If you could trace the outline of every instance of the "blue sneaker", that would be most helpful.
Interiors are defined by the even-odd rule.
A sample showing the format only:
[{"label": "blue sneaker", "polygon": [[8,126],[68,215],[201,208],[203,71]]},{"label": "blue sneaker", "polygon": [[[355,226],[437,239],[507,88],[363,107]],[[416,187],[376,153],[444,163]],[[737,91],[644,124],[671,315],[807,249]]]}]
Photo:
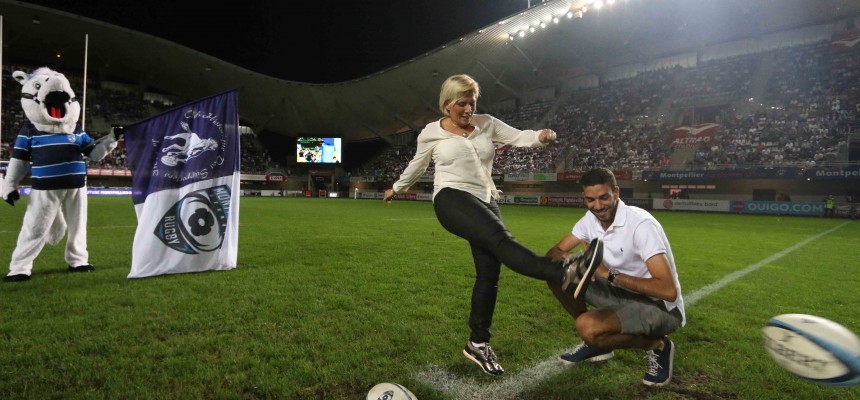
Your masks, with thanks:
[{"label": "blue sneaker", "polygon": [[667,337],[663,337],[664,346],[663,350],[651,350],[647,351],[645,357],[649,366],[643,380],[644,384],[650,386],[663,386],[669,383],[672,377],[672,372],[674,352],[674,343]]},{"label": "blue sneaker", "polygon": [[595,362],[607,360],[613,358],[614,354],[612,350],[606,350],[587,345],[583,342],[574,349],[572,353],[568,353],[562,354],[559,358],[566,363],[575,364],[587,361],[588,362]]}]

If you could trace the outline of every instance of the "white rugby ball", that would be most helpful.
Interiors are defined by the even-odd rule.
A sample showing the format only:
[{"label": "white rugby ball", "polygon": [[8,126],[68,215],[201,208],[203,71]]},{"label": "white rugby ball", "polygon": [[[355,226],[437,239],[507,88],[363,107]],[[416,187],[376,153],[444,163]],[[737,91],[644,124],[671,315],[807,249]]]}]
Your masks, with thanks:
[{"label": "white rugby ball", "polygon": [[413,393],[401,385],[396,383],[389,383],[387,382],[378,384],[372,388],[370,390],[364,400],[416,400],[417,398]]},{"label": "white rugby ball", "polygon": [[842,325],[821,317],[803,314],[783,314],[771,318],[764,328],[765,347],[772,358],[780,365],[794,374],[810,381],[829,386],[850,386],[860,384],[860,338]]}]

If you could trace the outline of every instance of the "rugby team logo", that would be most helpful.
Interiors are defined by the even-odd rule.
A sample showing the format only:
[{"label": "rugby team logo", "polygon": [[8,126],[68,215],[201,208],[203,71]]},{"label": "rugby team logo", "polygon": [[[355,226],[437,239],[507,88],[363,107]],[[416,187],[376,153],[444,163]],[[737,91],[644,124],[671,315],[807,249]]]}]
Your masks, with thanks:
[{"label": "rugby team logo", "polygon": [[190,192],[171,207],[164,215],[156,226],[154,233],[164,244],[173,249],[188,254],[198,254],[204,252],[209,252],[219,249],[223,242],[227,225],[227,217],[229,213],[231,194],[230,188],[226,185],[222,185]]},{"label": "rugby team logo", "polygon": [[166,165],[173,167],[180,163],[185,163],[192,159],[197,157],[208,151],[215,151],[218,147],[216,140],[209,138],[202,138],[196,133],[192,131],[188,123],[183,120],[180,124],[184,131],[171,135],[166,135],[163,139],[172,143],[160,151],[165,154],[161,158],[161,162]]}]

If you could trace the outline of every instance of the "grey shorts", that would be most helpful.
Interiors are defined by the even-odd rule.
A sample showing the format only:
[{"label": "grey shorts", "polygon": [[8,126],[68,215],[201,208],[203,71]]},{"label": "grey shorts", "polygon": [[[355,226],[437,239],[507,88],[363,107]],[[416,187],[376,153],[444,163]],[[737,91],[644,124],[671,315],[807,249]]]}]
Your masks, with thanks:
[{"label": "grey shorts", "polygon": [[680,327],[682,319],[680,312],[677,308],[667,312],[664,301],[653,300],[647,296],[619,288],[602,279],[599,279],[590,283],[585,295],[586,302],[597,308],[610,308],[614,310],[621,322],[621,333],[640,336],[655,337],[662,337],[675,331]]}]

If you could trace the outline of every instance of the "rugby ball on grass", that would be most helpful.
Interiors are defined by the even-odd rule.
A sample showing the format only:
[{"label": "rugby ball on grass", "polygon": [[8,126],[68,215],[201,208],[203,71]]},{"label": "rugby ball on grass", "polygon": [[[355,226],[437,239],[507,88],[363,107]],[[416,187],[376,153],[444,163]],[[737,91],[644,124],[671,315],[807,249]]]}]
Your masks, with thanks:
[{"label": "rugby ball on grass", "polygon": [[370,390],[364,400],[417,400],[414,394],[404,387],[396,383],[389,383],[387,382],[378,384],[372,388]]},{"label": "rugby ball on grass", "polygon": [[851,386],[860,384],[860,338],[842,325],[821,317],[803,314],[783,314],[771,318],[764,328],[765,347],[772,358],[780,365],[794,374],[810,381],[827,386]]}]

